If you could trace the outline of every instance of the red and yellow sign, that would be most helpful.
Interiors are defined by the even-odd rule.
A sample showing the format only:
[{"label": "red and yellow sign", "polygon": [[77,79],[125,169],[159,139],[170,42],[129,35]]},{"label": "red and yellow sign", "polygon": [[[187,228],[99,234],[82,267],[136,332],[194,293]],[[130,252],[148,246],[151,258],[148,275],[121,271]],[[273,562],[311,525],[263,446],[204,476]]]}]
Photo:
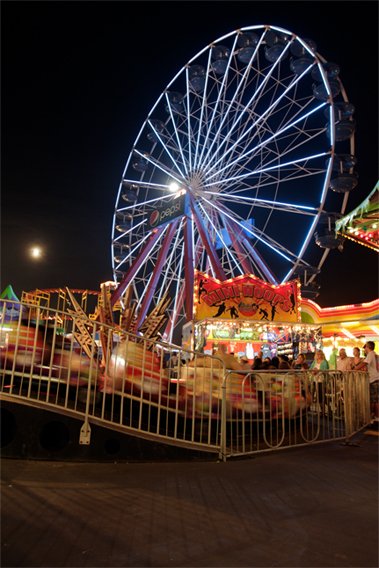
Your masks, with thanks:
[{"label": "red and yellow sign", "polygon": [[298,312],[300,293],[300,285],[298,281],[293,281],[280,285],[272,285],[252,275],[243,275],[233,279],[221,281],[198,272],[195,276],[194,303],[194,319],[198,321],[207,318],[253,320],[272,321],[295,322],[299,321]]}]

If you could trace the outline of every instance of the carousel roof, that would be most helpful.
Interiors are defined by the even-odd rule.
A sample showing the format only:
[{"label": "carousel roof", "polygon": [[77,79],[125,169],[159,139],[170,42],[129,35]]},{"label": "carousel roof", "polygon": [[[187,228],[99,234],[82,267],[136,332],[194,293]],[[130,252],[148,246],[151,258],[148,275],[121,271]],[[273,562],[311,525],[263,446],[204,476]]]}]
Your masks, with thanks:
[{"label": "carousel roof", "polygon": [[342,234],[347,238],[379,252],[379,181],[373,190],[361,204],[347,215],[336,221],[335,227],[336,233]]}]

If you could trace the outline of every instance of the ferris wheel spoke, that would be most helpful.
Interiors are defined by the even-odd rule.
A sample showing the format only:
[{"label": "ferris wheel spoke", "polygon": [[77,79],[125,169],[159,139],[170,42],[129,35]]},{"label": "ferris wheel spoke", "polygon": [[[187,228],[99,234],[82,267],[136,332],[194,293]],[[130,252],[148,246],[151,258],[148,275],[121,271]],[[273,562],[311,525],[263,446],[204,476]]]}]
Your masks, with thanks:
[{"label": "ferris wheel spoke", "polygon": [[187,124],[188,146],[188,155],[189,169],[191,172],[192,168],[192,155],[191,140],[192,142],[191,128],[190,115],[191,117],[190,108],[189,83],[189,76],[188,65],[186,68],[186,85],[187,93],[186,100]]},{"label": "ferris wheel spoke", "polygon": [[[320,202],[320,207],[318,211],[318,214],[313,221],[311,226],[305,239],[303,243],[300,251],[297,258],[301,259],[303,254],[311,239],[316,226],[321,214],[322,209],[325,201],[326,191],[330,181],[331,171],[333,160],[331,155],[329,162],[327,170],[327,174],[325,179],[321,197]],[[287,274],[283,280],[283,282],[287,281],[291,276],[296,268],[296,264]],[[324,254],[321,264],[326,257],[330,249],[327,249]],[[319,264],[319,268],[321,267]],[[311,281],[312,281],[315,275],[314,276]]]},{"label": "ferris wheel spoke", "polygon": [[[145,222],[146,224],[146,219],[144,219],[133,227],[132,227],[127,231],[120,234],[120,235],[113,239],[113,243],[119,242],[122,238],[128,236],[126,235],[130,235],[136,231],[136,229],[143,225]],[[147,238],[151,233],[150,231],[144,238]],[[139,242],[138,240],[138,245],[142,243],[141,239]],[[122,243],[120,242],[120,244],[124,244]]]},{"label": "ferris wheel spoke", "polygon": [[134,243],[135,245],[134,247],[129,253],[122,261],[117,264],[117,270],[128,260],[132,257],[141,246],[152,234],[152,232],[148,233],[141,239],[136,243]]},{"label": "ferris wheel spoke", "polygon": [[268,273],[265,272],[261,265],[254,256],[254,252],[256,255],[256,251],[252,248],[250,259],[252,263],[254,268],[252,272],[252,274],[257,274],[259,278],[260,278],[269,282],[274,285],[275,285],[279,284],[275,277],[271,277]]},{"label": "ferris wheel spoke", "polygon": [[265,31],[259,40],[257,45],[251,58],[238,84],[234,94],[229,104],[225,113],[223,113],[221,123],[205,156],[200,165],[201,167],[206,164],[213,146],[218,139],[224,125],[227,119],[237,97],[242,87],[245,82],[253,63],[255,60],[261,44],[263,40],[265,33]]},{"label": "ferris wheel spoke", "polygon": [[237,40],[237,36],[236,36],[233,43],[233,46],[230,52],[226,68],[223,77],[222,81],[214,108],[212,113],[210,122],[208,126],[207,132],[203,146],[203,149],[199,158],[199,160],[195,165],[195,167],[200,167],[202,163],[202,159],[204,151],[207,145],[209,136],[212,130],[214,121],[217,115],[218,106],[219,106],[222,96],[226,97],[225,88],[233,55]]},{"label": "ferris wheel spoke", "polygon": [[[156,203],[157,201],[168,200],[173,198],[172,193],[167,195],[162,195],[153,199],[148,200],[140,203],[138,205],[139,211],[141,211],[140,215],[141,214],[145,215],[145,211],[142,208],[147,205],[151,203]],[[117,208],[117,212],[122,213],[127,212],[132,209],[136,211],[135,215],[133,217],[137,216],[140,214],[139,213],[136,209],[136,208],[135,204],[128,206],[118,209]],[[132,230],[134,229],[141,224],[145,222],[145,220],[141,221],[138,225],[133,225]],[[127,231],[127,232],[123,234],[126,234],[130,231]]]},{"label": "ferris wheel spoke", "polygon": [[[282,157],[285,156],[290,153],[293,152],[302,146],[307,144],[312,141],[316,138],[318,137],[326,131],[325,127],[318,130],[313,134],[308,134],[305,138],[305,139],[295,145],[288,145],[287,148],[282,150],[281,155]],[[299,137],[299,133],[298,132],[297,138]]]},{"label": "ferris wheel spoke", "polygon": [[258,174],[267,172],[271,170],[277,170],[282,169],[291,165],[296,165],[302,162],[307,161],[329,155],[331,152],[322,152],[322,153],[302,158],[296,160],[281,164],[277,164],[272,166],[260,169],[238,176],[230,178],[218,180],[217,182],[210,183],[204,184],[204,187],[213,187],[211,186],[227,183],[254,176]]},{"label": "ferris wheel spoke", "polygon": [[[275,103],[271,104],[269,108],[249,127],[225,153],[222,158],[225,162],[226,155],[233,151],[234,152],[241,143],[244,138],[249,134],[251,130],[256,129],[258,125],[265,117],[266,120],[266,113],[275,114],[275,111],[280,101],[293,87],[302,78],[302,74],[288,86],[285,92],[276,99]],[[255,148],[253,148],[245,154],[245,156],[255,152],[258,148],[267,146],[268,142],[275,140],[279,134],[283,134],[283,132],[287,130],[312,114],[327,103],[323,103],[303,117],[293,123],[280,130],[277,134],[273,135],[270,139],[263,142]],[[250,139],[246,141],[245,150],[250,145],[257,133]],[[216,164],[220,162],[220,160],[208,170],[208,173],[214,168]],[[313,65],[308,67],[308,71]],[[211,176],[217,175],[217,172]],[[303,75],[308,72],[304,71]],[[311,98],[308,103],[312,102]],[[242,156],[237,159],[241,159],[243,155]],[[325,130],[324,128],[321,132]],[[310,138],[309,136],[307,142]]]},{"label": "ferris wheel spoke", "polygon": [[205,191],[206,194],[217,196],[221,200],[226,202],[235,203],[235,200],[239,200],[241,204],[252,205],[256,207],[260,207],[265,208],[283,211],[290,213],[297,213],[303,215],[307,215],[314,216],[316,213],[316,208],[313,207],[287,203],[276,201],[265,200],[258,198],[251,198],[247,196],[239,196],[234,193],[230,195],[225,193],[221,193]]},{"label": "ferris wheel spoke", "polygon": [[258,252],[255,247],[251,245],[250,240],[242,233],[240,228],[235,220],[229,219],[229,223],[230,223],[233,230],[234,234],[238,236],[237,243],[240,239],[243,245],[249,254],[249,259],[253,262],[255,266],[259,268],[259,273],[270,282],[274,284],[279,283],[276,277],[263,258]]},{"label": "ferris wheel spoke", "polygon": [[[207,179],[211,179],[225,170],[233,166],[240,161],[245,160],[248,156],[253,157],[258,150],[266,146],[281,136],[287,131],[292,128],[293,128],[299,123],[303,121],[310,116],[324,107],[328,103],[324,102],[315,108],[295,120],[278,131],[270,137],[246,152],[241,154],[234,160],[215,172],[211,176],[207,176]],[[208,172],[214,169],[222,159],[221,157],[210,169]]]},{"label": "ferris wheel spoke", "polygon": [[148,279],[147,286],[144,286],[142,291],[139,297],[137,305],[135,309],[135,310],[137,313],[139,309],[143,300],[148,289],[148,287],[153,277],[153,273],[152,272],[150,276]]},{"label": "ferris wheel spoke", "polygon": [[[228,186],[228,190],[231,195],[239,194],[244,192],[269,188],[273,186],[277,186],[279,183],[283,185],[287,182],[292,182],[303,178],[307,178],[313,176],[318,176],[321,174],[325,177],[325,169],[319,169],[309,170],[300,169],[296,171],[302,172],[296,176],[294,171],[286,177],[273,177],[273,170],[262,180],[255,184],[249,184],[245,182],[236,182],[232,183]],[[221,192],[216,194],[222,196],[226,193],[225,192]],[[203,192],[207,194],[207,191]]]},{"label": "ferris wheel spoke", "polygon": [[[273,65],[267,74],[263,76],[263,80],[241,112],[238,116],[231,128],[228,134],[218,148],[219,153],[224,144],[229,142],[232,134],[239,123],[242,119],[244,115],[250,108],[255,101],[260,98],[261,92],[265,86],[284,57],[289,47],[289,44],[287,44],[281,55]],[[231,151],[230,148],[224,152],[224,157]],[[209,157],[209,164],[213,160]],[[244,132],[243,137],[247,134],[247,131]],[[235,145],[234,143],[232,149]]]},{"label": "ferris wheel spoke", "polygon": [[[267,179],[273,178],[272,183],[284,182],[320,174],[321,173],[325,176],[325,169],[311,169],[304,165],[300,165],[302,162],[312,158],[317,158],[321,156],[314,156],[303,158],[298,158],[294,161],[283,164],[278,163],[279,154],[274,154],[274,157],[270,160],[266,162],[266,169],[256,171],[252,169],[248,170],[250,175],[241,174],[227,180],[230,184],[233,180],[236,182],[243,179],[263,173],[268,177]],[[264,183],[261,181],[256,185],[247,185],[245,191],[257,188],[261,189],[266,186],[270,185],[270,183]],[[285,155],[294,151],[301,147],[307,141],[304,141],[299,144],[281,153],[280,157],[284,157]],[[286,177],[282,177],[285,172],[281,168],[289,166],[289,165],[293,165],[297,168],[289,171]],[[246,167],[241,167],[234,173],[237,174],[242,171],[246,171]],[[234,194],[233,185],[236,186],[235,182],[232,186],[228,186],[229,192]],[[272,175],[275,170],[277,170],[280,177],[276,178]],[[220,180],[213,185],[218,185],[224,181]],[[269,167],[267,166],[276,162],[277,165]],[[294,175],[300,171],[302,175]],[[320,132],[313,136],[315,137],[319,136]],[[239,185],[237,184],[238,191],[240,191]],[[329,152],[324,155],[331,154]]]},{"label": "ferris wheel spoke", "polygon": [[[178,171],[181,176],[185,178],[185,176],[179,167],[175,158],[171,154],[167,146],[154,126],[150,120],[148,120],[148,124],[154,133],[157,137],[163,148],[169,157],[171,161]],[[175,127],[175,132],[179,151],[182,158],[182,161],[186,174],[188,174],[183,153],[178,135],[176,128]],[[170,113],[172,113],[171,108],[170,109]]]},{"label": "ferris wheel spoke", "polygon": [[242,273],[251,274],[253,271],[249,256],[246,253],[242,245],[237,237],[237,235],[234,229],[234,226],[232,222],[223,216],[222,218],[230,239],[237,254],[239,262],[243,269]]},{"label": "ferris wheel spoke", "polygon": [[176,177],[171,170],[167,168],[157,160],[156,159],[152,160],[151,156],[147,156],[138,150],[134,148],[134,152],[150,163],[154,166],[159,169],[168,176],[170,177],[178,183],[181,184],[182,180]]},{"label": "ferris wheel spoke", "polygon": [[130,179],[124,178],[123,181],[124,183],[128,183],[132,185],[137,185],[142,188],[152,188],[156,189],[169,190],[169,185],[165,184],[161,184],[149,182],[143,181],[145,180],[140,180]]},{"label": "ferris wheel spoke", "polygon": [[[286,282],[292,275],[295,271],[300,262],[300,261],[305,250],[308,245],[310,240],[313,235],[315,229],[321,213],[321,207],[319,213],[315,218],[312,223],[310,227],[307,235],[303,243],[300,251],[298,256],[298,260],[295,264],[289,271],[283,279],[282,283]],[[326,249],[324,253],[323,258],[318,266],[320,268],[330,249]],[[315,278],[316,274],[315,273],[308,282],[309,283]],[[301,265],[308,265],[308,263],[301,261]]]},{"label": "ferris wheel spoke", "polygon": [[[203,124],[204,111],[206,107],[207,91],[208,86],[209,76],[211,61],[211,53],[212,51],[210,47],[208,55],[207,67],[205,79],[204,92],[202,99],[200,112],[200,116],[198,120],[197,129],[197,137],[195,146],[194,167],[195,169],[197,163],[200,144],[200,138],[202,130]],[[189,85],[188,72],[187,75],[187,93],[189,93]],[[189,96],[187,94],[188,98],[189,100]]]},{"label": "ferris wheel spoke", "polygon": [[[290,251],[285,247],[277,242],[266,234],[255,227],[253,231],[247,224],[243,224],[239,221],[236,218],[232,211],[224,207],[219,207],[204,198],[203,199],[210,205],[219,211],[232,221],[239,226],[243,233],[248,233],[252,237],[258,240],[291,263],[295,262],[297,260],[298,256],[294,253]],[[288,255],[293,256],[292,260]]]},{"label": "ferris wheel spoke", "polygon": [[[238,146],[242,141],[251,131],[257,127],[257,126],[268,114],[273,112],[280,102],[283,97],[287,95],[287,94],[302,78],[314,65],[313,62],[304,72],[291,82],[291,83],[279,97],[267,108],[251,126],[234,142],[234,144],[225,151],[222,159],[225,160],[226,156]],[[208,169],[208,173],[216,166],[214,165]]]},{"label": "ferris wheel spoke", "polygon": [[[186,160],[184,156],[182,147],[179,136],[175,119],[173,114],[171,104],[166,91],[166,94],[167,107],[169,110],[171,121],[175,134],[177,146],[177,150],[178,150],[181,156],[183,165],[187,175],[188,172],[186,164]],[[154,127],[154,130],[163,147],[178,170],[180,174],[184,177],[175,160],[171,155],[167,147],[160,137],[158,133]],[[153,125],[150,126],[153,128]],[[151,125],[151,121],[150,122]]]},{"label": "ferris wheel spoke", "polygon": [[200,202],[198,204],[203,212],[209,223],[214,230],[215,234],[219,240],[223,244],[225,252],[228,254],[236,266],[237,269],[242,275],[243,273],[236,259],[233,254],[224,240],[221,232],[217,230],[216,226],[215,225]]}]

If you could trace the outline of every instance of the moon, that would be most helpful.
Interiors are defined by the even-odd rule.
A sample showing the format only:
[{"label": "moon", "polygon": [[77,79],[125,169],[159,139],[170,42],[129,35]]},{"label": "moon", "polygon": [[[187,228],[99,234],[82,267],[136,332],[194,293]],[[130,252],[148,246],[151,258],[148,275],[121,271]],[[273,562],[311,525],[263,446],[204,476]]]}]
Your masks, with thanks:
[{"label": "moon", "polygon": [[41,258],[42,254],[42,250],[41,249],[37,247],[33,247],[30,252],[31,252],[31,256],[36,259]]}]

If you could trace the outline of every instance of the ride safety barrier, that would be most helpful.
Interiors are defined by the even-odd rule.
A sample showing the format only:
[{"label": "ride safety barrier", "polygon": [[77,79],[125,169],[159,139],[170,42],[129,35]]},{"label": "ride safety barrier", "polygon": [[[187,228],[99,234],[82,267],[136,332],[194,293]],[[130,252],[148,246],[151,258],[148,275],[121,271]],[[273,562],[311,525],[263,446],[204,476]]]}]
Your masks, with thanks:
[{"label": "ride safety barrier", "polygon": [[370,422],[368,373],[327,371],[316,374],[306,371],[283,370],[253,371],[227,370],[221,358],[188,350],[163,342],[156,342],[71,312],[63,312],[44,307],[42,312],[34,305],[1,300],[0,307],[0,399],[15,401],[78,418],[83,421],[78,444],[91,444],[91,423],[146,439],[217,454],[222,461],[237,456],[338,439],[349,441],[351,436]]}]

